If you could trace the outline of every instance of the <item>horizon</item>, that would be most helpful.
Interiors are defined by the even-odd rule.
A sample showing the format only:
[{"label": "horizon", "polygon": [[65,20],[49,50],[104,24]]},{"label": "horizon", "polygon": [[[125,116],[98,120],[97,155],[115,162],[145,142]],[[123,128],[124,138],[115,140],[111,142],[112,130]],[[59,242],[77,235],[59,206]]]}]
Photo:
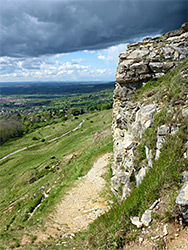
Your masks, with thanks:
[{"label": "horizon", "polygon": [[82,84],[87,83],[93,83],[93,84],[97,83],[101,84],[100,83],[102,84],[115,83],[115,81],[101,81],[97,80],[83,81],[85,80],[81,81],[56,81],[50,80],[52,81],[11,81],[7,82],[9,81],[0,82],[0,86],[2,84],[25,84],[23,83],[27,84],[31,84],[44,83],[44,84],[47,83],[61,83],[59,84],[64,83],[75,83],[79,84],[80,82],[80,84],[84,83]]}]

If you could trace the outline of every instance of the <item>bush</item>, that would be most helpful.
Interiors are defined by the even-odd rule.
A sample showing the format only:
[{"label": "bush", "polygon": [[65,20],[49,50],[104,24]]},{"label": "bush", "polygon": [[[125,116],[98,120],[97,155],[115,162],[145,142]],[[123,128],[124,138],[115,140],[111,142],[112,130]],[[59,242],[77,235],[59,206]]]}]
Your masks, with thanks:
[{"label": "bush", "polygon": [[68,118],[64,116],[61,118],[61,121],[65,121],[69,119]]},{"label": "bush", "polygon": [[35,136],[33,136],[32,140],[37,140],[39,139]]},{"label": "bush", "polygon": [[1,144],[7,141],[11,138],[13,138],[17,137],[22,136],[24,131],[23,127],[22,122],[17,120],[11,119],[7,120],[4,120],[0,121],[0,144]]}]

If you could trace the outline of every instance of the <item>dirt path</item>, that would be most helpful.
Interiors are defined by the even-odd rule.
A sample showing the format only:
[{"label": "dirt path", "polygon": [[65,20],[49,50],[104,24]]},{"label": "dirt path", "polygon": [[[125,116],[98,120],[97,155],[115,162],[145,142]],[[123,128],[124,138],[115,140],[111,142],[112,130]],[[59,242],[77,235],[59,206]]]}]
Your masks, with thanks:
[{"label": "dirt path", "polygon": [[[82,120],[78,126],[72,130],[69,131],[59,136],[48,141],[46,142],[51,142],[56,140],[72,132],[77,130],[77,129],[81,128],[82,124],[86,121],[84,120]],[[0,161],[1,161],[9,157],[10,156],[22,151],[35,146],[38,144],[33,144],[28,146],[15,151],[1,158],[0,157]]]},{"label": "dirt path", "polygon": [[100,197],[101,193],[104,189],[106,182],[102,177],[102,176],[107,170],[106,166],[108,165],[111,157],[111,153],[107,153],[98,159],[94,164],[91,170],[83,177],[79,180],[75,182],[75,185],[70,191],[56,207],[53,213],[49,217],[48,223],[46,225],[46,231],[37,233],[37,242],[46,240],[50,236],[55,237],[56,235],[60,235],[63,237],[65,237],[79,231],[86,229],[91,222],[95,220],[98,216],[106,212],[109,208],[107,201]]}]

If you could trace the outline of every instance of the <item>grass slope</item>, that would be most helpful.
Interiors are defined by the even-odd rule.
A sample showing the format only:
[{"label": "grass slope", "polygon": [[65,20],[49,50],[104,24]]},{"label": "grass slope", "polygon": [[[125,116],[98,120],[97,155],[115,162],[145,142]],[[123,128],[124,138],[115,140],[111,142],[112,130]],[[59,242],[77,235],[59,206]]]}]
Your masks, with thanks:
[{"label": "grass slope", "polygon": [[[171,204],[174,205],[176,195],[181,186],[182,172],[187,169],[187,161],[183,156],[185,149],[184,145],[188,138],[187,117],[183,117],[181,112],[182,104],[185,104],[188,91],[188,85],[187,78],[182,77],[182,72],[187,72],[188,66],[188,60],[184,60],[177,68],[158,80],[148,82],[144,88],[140,89],[134,97],[134,101],[143,101],[146,103],[158,102],[163,106],[160,113],[155,116],[153,128],[148,128],[141,144],[146,145],[155,150],[157,126],[164,124],[179,126],[179,130],[174,136],[168,137],[162,148],[160,157],[155,162],[140,186],[134,190],[130,196],[124,201],[120,203],[114,203],[110,211],[100,217],[93,223],[92,223],[87,231],[77,234],[73,240],[58,239],[51,239],[42,243],[26,245],[24,249],[110,249],[116,249],[120,248],[127,242],[140,233],[140,229],[136,229],[130,222],[130,217],[140,215],[164,192],[171,193]],[[110,128],[110,120],[106,112],[95,114],[84,125],[82,133],[77,134],[79,139],[78,141],[70,135],[70,140],[58,142],[54,142],[54,144],[38,147],[40,160],[34,164],[34,160],[32,157],[32,150],[27,156],[32,158],[30,166],[36,166],[40,172],[40,166],[47,164],[56,164],[48,157],[54,154],[57,160],[73,151],[77,153],[78,157],[72,160],[69,164],[65,164],[59,173],[64,174],[66,178],[57,185],[50,194],[49,199],[44,200],[43,204],[38,210],[33,219],[22,222],[18,215],[18,208],[15,204],[13,211],[9,211],[6,216],[2,215],[3,224],[2,239],[3,244],[10,242],[10,238],[15,235],[14,244],[19,244],[19,238],[15,230],[22,226],[29,230],[37,224],[41,225],[45,215],[52,209],[54,205],[76,178],[86,173],[90,167],[96,155],[111,149],[112,145],[110,133],[93,144],[93,136],[92,131],[102,130],[106,127]],[[39,194],[37,199],[32,196],[34,192],[38,192],[39,187],[43,184],[47,184],[50,181],[54,182],[59,175],[56,173],[48,173],[48,179],[43,177],[31,185],[26,184],[26,179],[22,187],[22,193],[18,197],[23,197],[28,192],[31,196],[30,203],[41,199]],[[6,199],[3,200],[4,210],[16,198],[10,197],[6,205]],[[19,156],[15,162],[15,166],[19,167]],[[14,180],[19,180],[20,174],[25,172],[22,170]],[[28,206],[32,210],[36,204]],[[170,209],[166,213],[169,219]],[[169,107],[171,108],[171,113],[167,112]],[[138,147],[138,150],[143,150],[143,147]],[[25,188],[29,186],[28,190],[24,192]],[[7,189],[5,197],[9,194]],[[42,152],[46,155],[43,159]],[[26,156],[23,155],[22,163]],[[23,228],[18,230],[23,233]],[[72,150],[68,149],[72,144]],[[138,156],[144,153],[138,152]],[[12,168],[9,164],[7,169]],[[44,179],[44,183],[40,180]],[[27,153],[23,152],[21,155]],[[22,206],[24,211],[25,207]],[[29,168],[25,166],[25,169]]]},{"label": "grass slope", "polygon": [[[170,220],[171,209],[175,206],[175,200],[177,193],[181,186],[182,172],[187,169],[187,159],[184,159],[183,154],[185,151],[185,144],[188,138],[188,118],[182,116],[181,107],[187,102],[188,86],[187,77],[181,77],[188,72],[188,60],[183,61],[178,67],[164,76],[157,80],[148,82],[144,87],[138,90],[132,101],[140,101],[146,104],[155,102],[159,104],[163,107],[159,113],[155,116],[153,127],[148,129],[137,150],[138,159],[134,159],[136,164],[144,160],[143,145],[146,145],[155,151],[157,127],[163,124],[174,126],[179,126],[179,130],[174,136],[168,137],[163,145],[159,159],[154,161],[153,168],[149,170],[141,185],[133,191],[129,197],[123,202],[114,204],[109,212],[98,218],[95,222],[91,224],[88,231],[76,235],[75,240],[70,242],[67,248],[62,246],[60,249],[71,249],[75,246],[75,249],[119,249],[127,242],[135,238],[141,231],[131,224],[130,216],[141,216],[146,209],[162,194],[170,193],[169,205],[165,213],[160,216],[157,220]],[[167,112],[170,106],[172,112]],[[54,246],[54,249],[59,249]]]},{"label": "grass slope", "polygon": [[[17,149],[30,145],[33,136],[40,134],[44,137],[52,138],[76,127],[84,118],[85,120],[81,128],[51,143],[43,143],[39,142],[34,146],[7,158],[1,162],[0,171],[0,218],[1,222],[0,229],[0,243],[1,249],[13,248],[19,246],[22,236],[26,233],[32,237],[31,229],[41,226],[45,220],[47,214],[52,211],[54,206],[58,201],[73,184],[75,180],[87,173],[92,166],[93,162],[99,155],[112,150],[111,121],[111,110],[82,115],[77,119],[63,123],[53,125],[43,128],[17,140],[3,144],[1,147],[2,156]],[[40,188],[44,186],[45,193],[51,188],[48,197],[44,199],[44,195]],[[30,215],[42,200],[42,205],[37,209],[32,218],[30,218]],[[67,161],[64,161],[65,157],[73,153],[76,155]],[[27,183],[30,178],[34,178],[35,181],[31,184]]]},{"label": "grass slope", "polygon": [[[144,144],[155,151],[157,127],[163,124],[174,126],[179,126],[178,132],[173,136],[169,136],[163,146],[159,159],[154,161],[153,168],[149,170],[141,185],[133,191],[131,195],[124,201],[120,204],[115,204],[111,210],[106,214],[102,216],[91,225],[89,231],[87,239],[91,248],[89,249],[116,249],[122,247],[125,243],[134,238],[136,234],[140,232],[139,229],[135,231],[135,226],[132,225],[129,217],[141,215],[163,192],[171,192],[171,204],[175,205],[175,200],[177,193],[181,186],[182,172],[187,169],[187,159],[184,159],[183,154],[185,151],[185,144],[188,138],[188,117],[183,117],[181,112],[183,103],[184,105],[187,100],[188,88],[188,82],[187,77],[182,77],[188,73],[188,60],[183,61],[177,68],[158,80],[148,82],[145,87],[138,90],[134,97],[134,102],[144,100],[145,103],[151,103],[156,102],[162,104],[163,108],[160,110],[162,111],[155,116],[153,127],[147,130],[141,144]],[[170,215],[170,206],[168,211],[166,211],[166,214]],[[169,107],[171,108],[171,112],[167,112]],[[138,152],[138,155],[142,154],[144,152]],[[142,146],[138,148],[142,151]]]}]

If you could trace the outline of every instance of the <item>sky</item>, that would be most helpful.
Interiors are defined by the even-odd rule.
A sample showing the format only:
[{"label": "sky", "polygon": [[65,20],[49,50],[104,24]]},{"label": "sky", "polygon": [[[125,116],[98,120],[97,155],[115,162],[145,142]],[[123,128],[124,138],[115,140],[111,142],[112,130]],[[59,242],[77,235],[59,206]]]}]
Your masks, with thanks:
[{"label": "sky", "polygon": [[188,20],[188,0],[0,0],[0,81],[5,82],[16,81],[20,82],[33,81],[114,81],[119,53],[126,50],[127,44],[139,41],[146,36],[156,36],[168,31],[180,28],[181,24]]}]

